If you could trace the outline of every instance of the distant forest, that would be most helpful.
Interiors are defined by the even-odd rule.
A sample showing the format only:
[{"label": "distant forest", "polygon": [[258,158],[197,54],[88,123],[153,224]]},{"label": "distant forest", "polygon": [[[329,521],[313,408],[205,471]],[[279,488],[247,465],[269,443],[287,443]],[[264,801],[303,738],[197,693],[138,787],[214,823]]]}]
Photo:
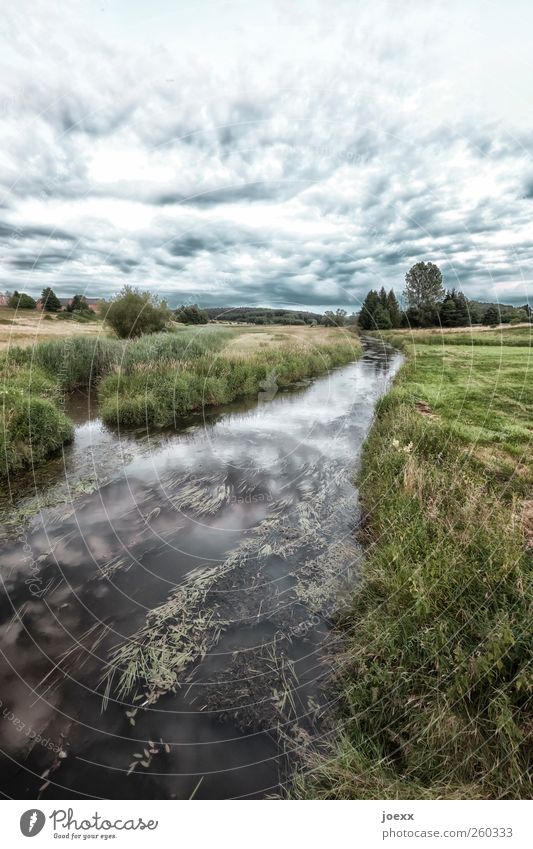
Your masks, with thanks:
[{"label": "distant forest", "polygon": [[273,324],[282,325],[307,325],[332,323],[332,316],[339,318],[333,323],[338,324],[350,323],[350,317],[347,317],[345,311],[339,310],[336,314],[330,313],[323,314],[306,311],[284,309],[278,308],[274,309],[262,307],[222,307],[204,308],[204,312],[208,315],[209,320],[229,321],[265,325]]}]

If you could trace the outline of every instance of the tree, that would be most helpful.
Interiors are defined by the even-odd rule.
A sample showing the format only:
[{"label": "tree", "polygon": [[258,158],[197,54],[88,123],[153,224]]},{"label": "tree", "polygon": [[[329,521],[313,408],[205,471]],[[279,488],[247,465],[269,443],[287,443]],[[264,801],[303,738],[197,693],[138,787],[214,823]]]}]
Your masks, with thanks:
[{"label": "tree", "polygon": [[417,262],[407,273],[405,279],[405,288],[404,293],[409,309],[417,309],[419,313],[419,319],[422,324],[429,325],[436,323],[438,312],[438,306],[444,296],[444,291],[441,272],[436,264],[429,262]]},{"label": "tree", "polygon": [[401,326],[402,320],[401,312],[398,301],[392,288],[387,295],[386,304],[386,308],[388,311],[390,318],[392,327],[397,328]]},{"label": "tree", "polygon": [[53,291],[50,287],[47,287],[42,290],[41,299],[42,307],[45,311],[50,312],[57,312],[61,310],[61,303]]},{"label": "tree", "polygon": [[120,338],[136,337],[147,334],[164,330],[170,318],[170,313],[165,301],[161,301],[155,296],[149,292],[142,292],[129,286],[124,286],[120,293],[110,303],[103,305],[104,318]]},{"label": "tree", "polygon": [[9,307],[16,309],[36,309],[36,301],[30,296],[24,293],[20,293],[16,290],[11,296],[8,303]]},{"label": "tree", "polygon": [[527,322],[529,319],[528,313],[521,308],[516,308],[508,313],[506,320],[509,324],[515,324]]},{"label": "tree", "polygon": [[439,313],[441,324],[445,327],[457,327],[458,315],[455,301],[451,296],[446,298],[441,305]]},{"label": "tree", "polygon": [[483,311],[480,305],[481,304],[472,301],[468,302],[469,316],[470,324],[481,324],[483,315]]},{"label": "tree", "polygon": [[464,293],[452,290],[452,297],[456,306],[457,318],[457,322],[456,326],[471,326],[471,318],[469,305]]},{"label": "tree", "polygon": [[183,305],[177,309],[175,311],[174,315],[176,320],[181,323],[188,324],[206,324],[208,321],[208,313],[200,309],[197,304],[192,304],[190,305]]},{"label": "tree", "polygon": [[324,325],[328,327],[340,327],[344,326],[346,314],[346,310],[338,308],[334,314],[332,311],[326,311],[324,315]]},{"label": "tree", "polygon": [[489,326],[493,325],[497,325],[500,321],[500,317],[499,310],[494,306],[490,306],[485,312],[483,316],[483,325]]},{"label": "tree", "polygon": [[376,328],[374,316],[377,308],[380,304],[378,293],[371,289],[367,294],[363,303],[362,306],[359,317],[359,326],[364,330],[371,330]]},{"label": "tree", "polygon": [[376,329],[391,329],[392,325],[391,320],[388,309],[385,308],[379,303],[373,316]]},{"label": "tree", "polygon": [[88,314],[92,312],[90,307],[85,296],[79,294],[75,294],[67,308],[68,312],[77,312],[84,313]]},{"label": "tree", "polygon": [[407,309],[403,315],[403,326],[410,328],[416,328],[426,326],[424,322],[424,316],[421,310],[417,307],[411,307]]}]

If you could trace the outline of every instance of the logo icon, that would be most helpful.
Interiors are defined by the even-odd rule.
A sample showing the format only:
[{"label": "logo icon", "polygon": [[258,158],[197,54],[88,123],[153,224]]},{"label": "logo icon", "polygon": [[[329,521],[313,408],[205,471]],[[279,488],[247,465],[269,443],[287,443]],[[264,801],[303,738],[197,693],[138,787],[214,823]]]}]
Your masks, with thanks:
[{"label": "logo icon", "polygon": [[35,809],[30,809],[23,813],[20,819],[20,828],[23,835],[27,837],[32,837],[38,834],[44,826],[46,819],[45,815],[41,810]]}]

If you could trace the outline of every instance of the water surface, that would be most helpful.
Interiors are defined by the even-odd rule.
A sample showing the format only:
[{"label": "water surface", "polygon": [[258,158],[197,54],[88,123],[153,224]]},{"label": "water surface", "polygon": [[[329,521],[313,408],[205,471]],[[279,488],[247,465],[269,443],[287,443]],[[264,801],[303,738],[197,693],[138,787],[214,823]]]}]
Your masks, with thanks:
[{"label": "water surface", "polygon": [[[398,353],[368,341],[363,358],[291,391],[266,393],[254,400],[230,406],[203,421],[197,419],[178,432],[114,434],[90,413],[90,399],[80,394],[69,403],[76,426],[76,440],[61,456],[18,483],[11,510],[17,521],[3,528],[0,613],[0,746],[2,753],[1,791],[19,798],[177,798],[263,797],[279,790],[297,759],[325,733],[331,710],[324,685],[330,673],[327,652],[333,618],[357,580],[361,556],[355,535],[359,515],[353,475],[379,399],[401,362]],[[158,622],[166,600],[186,599],[181,615],[192,628],[194,656],[169,692],[167,681],[147,688],[140,679],[126,697],[118,698],[119,669],[107,690],[101,676],[114,648],[131,644],[155,608]],[[162,632],[176,624],[167,612]]]}]

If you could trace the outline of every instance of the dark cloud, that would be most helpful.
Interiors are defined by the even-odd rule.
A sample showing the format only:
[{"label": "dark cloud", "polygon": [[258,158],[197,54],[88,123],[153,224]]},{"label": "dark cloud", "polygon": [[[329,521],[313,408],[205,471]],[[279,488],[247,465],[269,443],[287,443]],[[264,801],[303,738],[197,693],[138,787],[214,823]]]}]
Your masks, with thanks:
[{"label": "dark cloud", "polygon": [[20,256],[9,260],[9,263],[12,267],[24,270],[31,269],[40,269],[64,263],[71,258],[70,255],[59,253],[41,253],[37,255],[24,257]]}]

